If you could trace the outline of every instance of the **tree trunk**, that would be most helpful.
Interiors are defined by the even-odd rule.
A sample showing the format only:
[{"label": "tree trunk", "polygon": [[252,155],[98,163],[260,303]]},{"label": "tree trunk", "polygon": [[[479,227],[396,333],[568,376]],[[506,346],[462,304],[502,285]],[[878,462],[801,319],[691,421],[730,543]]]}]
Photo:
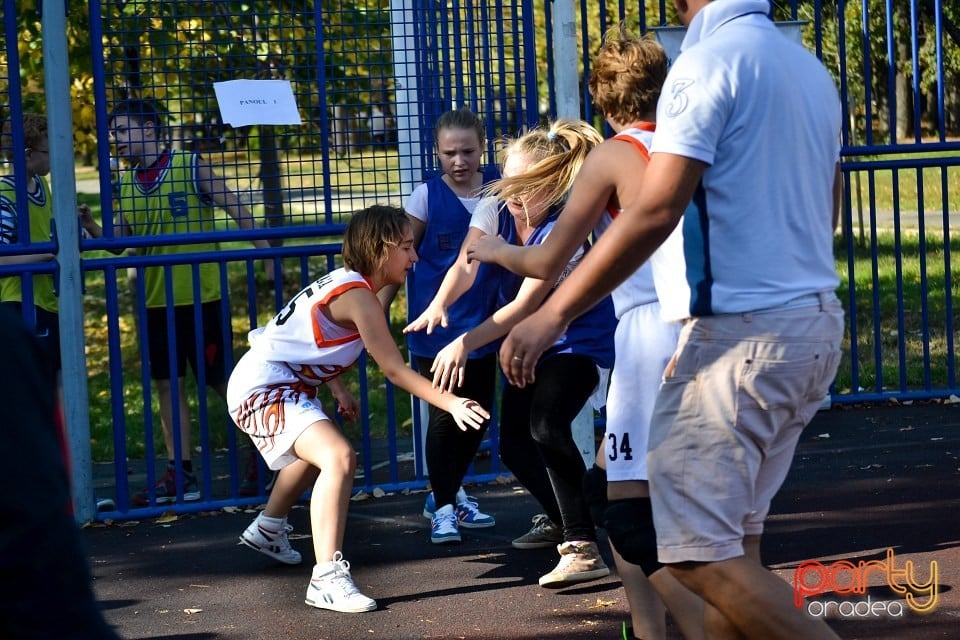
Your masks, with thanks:
[{"label": "tree trunk", "polygon": [[[895,80],[896,104],[896,143],[906,139],[912,134],[912,104],[909,80],[906,74],[898,68]],[[898,42],[897,47],[898,60],[909,60],[911,55],[907,42]]]},{"label": "tree trunk", "polygon": [[874,108],[872,121],[867,122],[868,134],[868,139],[873,139],[873,135],[884,138],[888,135],[893,125],[890,120],[890,108],[887,90],[890,80],[888,66],[871,63],[876,70],[873,76],[871,88],[872,92],[872,99]]},{"label": "tree trunk", "polygon": [[[260,176],[264,208],[265,226],[270,227],[279,227],[285,224],[281,178],[281,171],[274,127],[269,125],[261,125],[259,129],[260,161]],[[271,246],[280,246],[283,242],[279,237],[269,240]]]},{"label": "tree trunk", "polygon": [[935,87],[932,87],[926,94],[926,104],[924,112],[925,117],[921,119],[921,124],[926,124],[928,131],[938,132],[939,128],[940,113],[939,112],[938,95]]},{"label": "tree trunk", "polygon": [[958,91],[956,84],[951,83],[946,87],[945,100],[945,114],[946,130],[948,135],[953,136],[957,135],[960,128],[960,91]]}]

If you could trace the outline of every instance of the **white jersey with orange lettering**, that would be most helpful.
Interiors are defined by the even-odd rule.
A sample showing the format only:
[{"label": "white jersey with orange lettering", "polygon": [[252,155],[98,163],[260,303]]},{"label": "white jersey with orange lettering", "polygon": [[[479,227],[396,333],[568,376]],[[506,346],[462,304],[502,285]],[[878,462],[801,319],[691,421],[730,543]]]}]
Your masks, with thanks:
[{"label": "white jersey with orange lettering", "polygon": [[358,273],[339,268],[312,283],[297,294],[266,326],[250,331],[251,348],[239,361],[231,374],[227,390],[227,400],[230,414],[240,429],[249,435],[271,469],[279,469],[297,460],[292,447],[302,433],[314,423],[329,419],[316,397],[318,387],[351,367],[365,348],[356,329],[338,326],[323,311],[333,298],[355,288],[372,289],[370,283]]}]

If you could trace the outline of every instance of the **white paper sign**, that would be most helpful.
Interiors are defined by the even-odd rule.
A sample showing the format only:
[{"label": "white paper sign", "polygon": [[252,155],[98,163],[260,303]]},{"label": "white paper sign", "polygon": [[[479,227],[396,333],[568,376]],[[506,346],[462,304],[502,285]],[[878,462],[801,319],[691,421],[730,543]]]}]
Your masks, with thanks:
[{"label": "white paper sign", "polygon": [[258,124],[281,125],[298,125],[302,123],[290,82],[286,80],[232,80],[214,83],[214,88],[223,122],[238,127]]}]

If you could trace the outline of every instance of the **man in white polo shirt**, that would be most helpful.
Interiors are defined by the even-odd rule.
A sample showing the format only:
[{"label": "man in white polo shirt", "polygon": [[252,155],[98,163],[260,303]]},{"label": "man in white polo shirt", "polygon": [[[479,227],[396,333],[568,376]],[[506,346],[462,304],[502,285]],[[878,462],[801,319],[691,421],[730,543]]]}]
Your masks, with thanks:
[{"label": "man in white polo shirt", "polygon": [[670,318],[685,322],[676,353],[665,374],[651,426],[648,462],[659,558],[688,587],[708,600],[708,637],[791,638],[836,638],[824,622],[810,618],[794,605],[789,585],[762,567],[758,541],[771,500],[786,476],[801,431],[813,416],[837,371],[844,314],[834,292],[838,282],[832,249],[839,204],[839,138],[841,115],[838,93],[827,71],[814,56],[779,33],[769,18],[768,0],[673,0],[688,31],[680,54],[670,71],[659,102],[652,154],[639,194],[538,312],[514,328],[501,348],[501,365],[514,385],[531,381],[536,358],[572,320],[622,281],[652,254],[682,217],[687,289],[664,293],[660,302]]}]

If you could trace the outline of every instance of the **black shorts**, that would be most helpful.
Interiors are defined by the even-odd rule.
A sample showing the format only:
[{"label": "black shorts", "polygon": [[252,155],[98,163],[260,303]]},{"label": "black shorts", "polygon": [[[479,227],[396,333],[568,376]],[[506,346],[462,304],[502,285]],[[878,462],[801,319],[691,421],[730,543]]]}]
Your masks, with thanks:
[{"label": "black shorts", "polygon": [[[59,320],[57,314],[35,306],[35,324],[33,324],[33,333],[37,338],[50,366],[52,367],[54,372],[59,372],[62,367]],[[15,310],[17,314],[23,317],[23,303],[18,301],[9,301],[1,303]],[[24,318],[24,323],[31,327],[31,318]]]},{"label": "black shorts", "polygon": [[[167,310],[163,308],[148,308],[146,315],[151,378],[155,380],[169,380],[171,351],[175,347],[175,359],[178,378],[185,375],[187,361],[199,379],[194,313],[194,305],[174,306],[174,336],[168,336]],[[216,386],[226,383],[226,369],[224,345],[232,345],[232,331],[228,323],[225,328],[220,300],[207,302],[201,305],[202,361],[207,386]]]}]

